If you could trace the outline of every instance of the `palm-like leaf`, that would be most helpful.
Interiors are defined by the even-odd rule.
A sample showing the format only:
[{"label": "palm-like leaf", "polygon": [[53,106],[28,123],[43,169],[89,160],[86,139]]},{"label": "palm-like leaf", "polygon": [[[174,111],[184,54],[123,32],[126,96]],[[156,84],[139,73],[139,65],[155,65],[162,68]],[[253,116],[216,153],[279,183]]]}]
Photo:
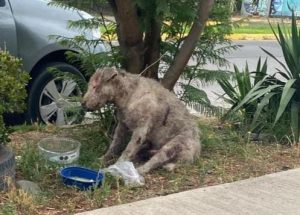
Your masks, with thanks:
[{"label": "palm-like leaf", "polygon": [[299,143],[299,117],[300,107],[299,103],[295,102],[292,102],[291,107],[291,126],[294,136],[295,142],[298,143]]},{"label": "palm-like leaf", "polygon": [[207,96],[206,92],[191,85],[185,84],[181,84],[181,86],[184,90],[184,93],[181,99],[186,102],[196,102],[203,105],[210,106],[210,101]]},{"label": "palm-like leaf", "polygon": [[[242,108],[243,109],[249,106],[253,106],[252,102],[256,102],[255,99],[264,95],[264,91],[269,91],[273,89],[267,88],[269,89],[264,89],[263,85],[266,78],[267,72],[266,74],[267,68],[267,60],[261,67],[261,60],[260,58],[257,64],[256,71],[252,72],[249,72],[248,64],[246,64],[245,69],[241,72],[235,64],[234,69],[234,83],[232,83],[227,79],[222,79],[218,81],[219,84],[223,90],[226,96],[221,96],[226,102],[232,105],[230,109],[228,114],[235,112]],[[247,115],[250,115],[254,113],[244,113]],[[254,82],[250,79],[254,78]]]},{"label": "palm-like leaf", "polygon": [[261,102],[258,103],[256,111],[254,114],[253,119],[251,125],[252,128],[254,128],[256,123],[257,122],[259,117],[263,110],[269,103],[270,99],[276,94],[274,93],[269,93],[265,95],[261,101]]},{"label": "palm-like leaf", "polygon": [[274,124],[276,124],[279,119],[282,115],[286,109],[287,105],[290,103],[292,98],[296,91],[296,89],[292,88],[293,85],[296,80],[297,79],[290,79],[285,85],[283,89],[281,98],[277,114],[275,119]]},{"label": "palm-like leaf", "polygon": [[[300,32],[297,27],[296,18],[292,10],[292,19],[291,28],[289,32],[283,25],[277,25],[278,33],[277,35],[271,25],[271,27],[274,34],[279,44],[280,44],[285,61],[286,65],[278,59],[271,53],[264,49],[261,49],[274,59],[281,65],[284,70],[277,69],[279,74],[287,81],[284,82],[275,78],[275,76],[272,77],[273,81],[265,83],[265,88],[259,89],[260,93],[256,92],[252,92],[252,95],[247,95],[247,97],[252,97],[252,99],[248,99],[248,102],[252,102],[256,100],[262,101],[258,104],[256,114],[255,112],[253,123],[258,119],[258,117],[261,113],[263,108],[267,107],[270,100],[275,95],[281,95],[275,99],[281,98],[279,102],[274,102],[278,104],[276,116],[272,125],[276,125],[282,116],[287,111],[291,113],[290,115],[291,127],[295,138],[294,139],[297,143],[299,140],[299,124],[300,102]],[[266,95],[261,96],[264,92]],[[237,109],[240,106],[236,106]],[[241,107],[243,100],[240,105]]]}]

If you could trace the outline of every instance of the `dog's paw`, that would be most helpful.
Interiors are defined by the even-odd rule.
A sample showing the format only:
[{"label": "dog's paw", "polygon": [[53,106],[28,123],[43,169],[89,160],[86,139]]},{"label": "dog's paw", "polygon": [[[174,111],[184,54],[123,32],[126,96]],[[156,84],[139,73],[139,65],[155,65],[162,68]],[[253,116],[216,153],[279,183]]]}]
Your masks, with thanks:
[{"label": "dog's paw", "polygon": [[114,156],[110,155],[102,155],[104,156],[100,157],[100,162],[106,166],[109,165],[113,164],[115,160]]},{"label": "dog's paw", "polygon": [[170,172],[173,172],[175,170],[176,164],[174,163],[168,163],[164,165],[163,168],[164,169]]},{"label": "dog's paw", "polygon": [[128,155],[123,153],[118,159],[117,162],[131,161],[131,160]]},{"label": "dog's paw", "polygon": [[137,170],[140,175],[144,175],[149,172],[149,169],[148,169],[143,166],[141,166],[137,168]]}]

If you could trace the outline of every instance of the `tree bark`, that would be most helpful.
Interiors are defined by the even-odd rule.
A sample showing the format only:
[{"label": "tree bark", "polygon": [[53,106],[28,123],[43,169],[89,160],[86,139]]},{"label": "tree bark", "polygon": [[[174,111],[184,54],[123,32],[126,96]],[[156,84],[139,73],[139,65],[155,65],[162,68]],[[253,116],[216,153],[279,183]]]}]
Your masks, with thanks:
[{"label": "tree bark", "polygon": [[192,54],[196,46],[198,40],[204,28],[205,24],[208,19],[210,12],[214,2],[214,0],[199,0],[198,5],[197,11],[197,16],[194,21],[191,29],[188,35],[184,41],[183,44],[174,59],[173,63],[168,70],[162,80],[162,84],[166,89],[172,90],[177,81],[182,73]]},{"label": "tree bark", "polygon": [[143,37],[143,33],[141,30],[140,26],[136,7],[133,0],[110,0],[108,1],[112,8],[116,19],[117,25],[117,30],[118,38],[122,53],[124,57],[124,66],[127,72],[137,74],[141,72],[143,68],[144,64],[144,52]]},{"label": "tree bark", "polygon": [[145,51],[146,49],[145,55],[145,59],[144,68],[146,68],[150,66],[145,72],[143,75],[146,77],[152,78],[158,80],[158,72],[159,62],[155,62],[159,59],[160,55],[160,51],[161,31],[161,23],[154,19],[152,19],[151,22],[150,30],[145,34]]}]

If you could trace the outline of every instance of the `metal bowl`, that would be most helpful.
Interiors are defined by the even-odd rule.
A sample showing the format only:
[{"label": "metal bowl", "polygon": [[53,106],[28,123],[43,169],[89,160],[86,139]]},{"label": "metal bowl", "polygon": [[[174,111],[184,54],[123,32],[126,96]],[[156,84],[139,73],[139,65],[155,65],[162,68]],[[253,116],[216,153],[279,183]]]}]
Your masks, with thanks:
[{"label": "metal bowl", "polygon": [[81,146],[80,142],[69,138],[57,137],[49,137],[43,139],[39,141],[38,146],[40,154],[47,160],[58,163],[59,164],[71,164],[77,161],[79,157],[80,150],[80,146]]}]

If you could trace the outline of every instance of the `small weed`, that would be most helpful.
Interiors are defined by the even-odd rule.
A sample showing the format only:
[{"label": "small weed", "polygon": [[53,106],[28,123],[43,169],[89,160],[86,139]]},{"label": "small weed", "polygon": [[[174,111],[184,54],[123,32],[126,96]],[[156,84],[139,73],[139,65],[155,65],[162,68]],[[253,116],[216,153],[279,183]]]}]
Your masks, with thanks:
[{"label": "small weed", "polygon": [[99,158],[105,153],[108,147],[110,141],[104,136],[101,135],[101,132],[99,132],[96,126],[92,125],[91,127],[88,127],[83,130],[79,132],[74,132],[73,130],[73,137],[81,142],[80,154],[79,163],[80,165],[89,167],[94,169],[98,169],[103,167],[101,162]]},{"label": "small weed", "polygon": [[95,206],[98,207],[102,207],[106,199],[110,194],[111,192],[111,188],[112,184],[116,184],[117,182],[117,180],[111,175],[106,173],[105,178],[100,188],[99,187],[95,187],[87,192],[85,193],[86,197],[90,199],[93,202],[95,202]]},{"label": "small weed", "polygon": [[45,125],[40,123],[36,123],[38,122],[32,124],[28,124],[24,123],[26,124],[17,125],[10,127],[13,132],[17,132],[24,133],[32,131],[43,131],[45,129]]},{"label": "small weed", "polygon": [[6,202],[2,204],[0,204],[0,215],[16,215],[17,213],[17,208],[15,204],[9,201]]},{"label": "small weed", "polygon": [[17,163],[17,167],[26,179],[38,182],[44,182],[48,180],[53,180],[53,173],[57,172],[60,167],[60,166],[44,159],[43,159],[39,153],[36,145],[31,143],[27,143],[22,148],[19,161]]},{"label": "small weed", "polygon": [[7,197],[7,198],[11,204],[10,205],[9,204],[7,209],[14,209],[14,206],[18,208],[18,210],[22,210],[22,214],[36,214],[36,205],[37,207],[36,201],[34,197],[23,190],[21,189],[17,189],[14,184],[11,178],[8,178],[7,180],[8,188],[8,192],[6,193]]}]

